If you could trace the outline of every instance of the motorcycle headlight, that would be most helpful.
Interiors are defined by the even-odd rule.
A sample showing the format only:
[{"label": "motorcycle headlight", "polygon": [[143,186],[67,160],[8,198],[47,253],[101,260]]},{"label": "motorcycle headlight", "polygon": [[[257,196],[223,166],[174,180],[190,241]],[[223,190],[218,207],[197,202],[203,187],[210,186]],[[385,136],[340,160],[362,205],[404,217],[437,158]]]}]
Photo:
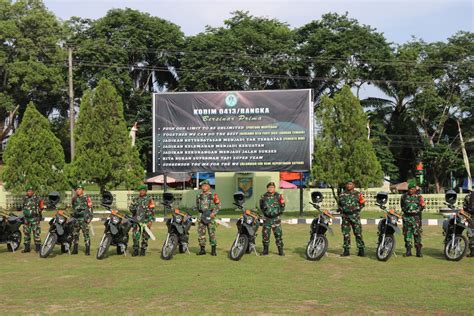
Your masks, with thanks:
[{"label": "motorcycle headlight", "polygon": [[399,219],[395,216],[391,216],[389,217],[390,219],[390,223],[395,224],[397,224],[398,220]]},{"label": "motorcycle headlight", "polygon": [[61,216],[58,216],[57,219],[58,223],[62,225],[65,221],[66,220],[65,217]]},{"label": "motorcycle headlight", "polygon": [[175,219],[176,223],[180,224],[182,222],[183,218],[182,216],[176,216]]},{"label": "motorcycle headlight", "polygon": [[254,221],[255,220],[251,217],[247,217],[245,220],[248,225],[252,225]]},{"label": "motorcycle headlight", "polygon": [[120,223],[120,218],[117,216],[112,216],[111,221],[114,225],[116,225]]}]

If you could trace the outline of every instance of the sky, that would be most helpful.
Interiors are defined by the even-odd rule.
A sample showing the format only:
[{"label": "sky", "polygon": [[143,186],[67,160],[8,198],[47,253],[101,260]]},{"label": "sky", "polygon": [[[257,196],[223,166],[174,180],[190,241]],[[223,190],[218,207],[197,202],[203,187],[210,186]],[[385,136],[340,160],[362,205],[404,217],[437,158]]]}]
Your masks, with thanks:
[{"label": "sky", "polygon": [[408,41],[414,36],[429,42],[438,41],[445,41],[459,30],[473,31],[474,27],[473,1],[465,0],[315,0],[239,0],[89,0],[44,0],[46,6],[61,19],[65,20],[73,16],[96,19],[105,15],[107,11],[113,8],[132,8],[170,21],[180,26],[186,35],[194,35],[203,31],[206,25],[215,26],[222,26],[225,19],[230,17],[230,12],[237,10],[249,11],[252,15],[274,18],[287,23],[292,27],[299,27],[313,20],[320,18],[322,14],[329,12],[336,12],[342,14],[348,12],[350,17],[357,19],[360,23],[369,25],[384,33],[386,38],[391,42],[400,44]]}]

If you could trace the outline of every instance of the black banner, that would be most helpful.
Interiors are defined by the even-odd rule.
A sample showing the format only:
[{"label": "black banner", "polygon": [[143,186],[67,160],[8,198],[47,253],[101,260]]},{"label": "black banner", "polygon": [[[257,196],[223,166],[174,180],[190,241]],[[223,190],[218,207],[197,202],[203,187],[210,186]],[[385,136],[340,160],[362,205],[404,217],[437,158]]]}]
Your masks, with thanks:
[{"label": "black banner", "polygon": [[312,134],[313,110],[311,106],[311,90],[265,90],[263,91],[159,93],[153,94],[153,146],[154,172],[255,171],[306,171],[310,169],[313,140]]}]

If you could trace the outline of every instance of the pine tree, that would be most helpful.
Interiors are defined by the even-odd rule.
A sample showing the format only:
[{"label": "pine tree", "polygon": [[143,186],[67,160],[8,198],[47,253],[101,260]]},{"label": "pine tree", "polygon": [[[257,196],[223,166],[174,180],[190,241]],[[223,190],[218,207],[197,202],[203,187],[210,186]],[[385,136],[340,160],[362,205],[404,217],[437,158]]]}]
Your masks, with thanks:
[{"label": "pine tree", "polygon": [[359,101],[352,93],[349,87],[345,86],[341,91],[335,94],[333,98],[323,97],[320,106],[316,112],[316,118],[320,131],[315,140],[312,174],[314,179],[325,182],[333,189],[338,188],[348,179],[353,178],[359,186],[366,188],[370,185],[380,185],[382,180],[382,171],[381,166],[377,158],[371,142],[367,136],[367,116],[362,109]]},{"label": "pine tree", "polygon": [[86,181],[96,183],[102,191],[107,187],[115,187],[123,183],[127,188],[131,188],[143,181],[144,171],[137,150],[131,146],[124,117],[122,101],[110,81],[102,78],[95,89],[86,91],[81,99],[80,111],[75,131],[76,151],[74,159],[68,171],[70,182]]},{"label": "pine tree", "polygon": [[23,193],[27,184],[31,184],[39,194],[46,194],[51,191],[60,191],[66,189],[67,186],[64,174],[65,161],[64,152],[59,140],[52,131],[50,123],[46,117],[42,116],[32,103],[30,102],[27,107],[22,121],[16,132],[12,135],[8,142],[3,158],[5,164],[2,176],[6,189],[16,193]]}]

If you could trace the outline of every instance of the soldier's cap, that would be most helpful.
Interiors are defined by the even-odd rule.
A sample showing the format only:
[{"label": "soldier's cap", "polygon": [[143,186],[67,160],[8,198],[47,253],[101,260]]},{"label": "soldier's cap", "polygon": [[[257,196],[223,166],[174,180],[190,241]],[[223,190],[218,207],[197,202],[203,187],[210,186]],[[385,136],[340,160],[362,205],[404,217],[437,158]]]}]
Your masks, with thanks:
[{"label": "soldier's cap", "polygon": [[148,189],[147,185],[143,184],[141,186],[140,184],[137,188],[137,191],[146,190]]},{"label": "soldier's cap", "polygon": [[34,190],[34,188],[32,184],[27,184],[25,187],[26,192],[27,191],[32,190]]},{"label": "soldier's cap", "polygon": [[74,188],[77,190],[78,189],[84,189],[84,185],[81,183],[77,183],[79,184],[76,184]]},{"label": "soldier's cap", "polygon": [[354,183],[354,179],[352,178],[350,178],[346,180],[345,183],[346,184],[350,183]]},{"label": "soldier's cap", "polygon": [[209,181],[208,180],[204,180],[200,182],[200,186],[205,185],[205,184],[210,185]]},{"label": "soldier's cap", "polygon": [[408,189],[416,188],[417,184],[416,185],[416,180],[412,179],[411,179],[407,181],[408,185]]},{"label": "soldier's cap", "polygon": [[275,182],[269,182],[266,187],[267,187],[267,188],[271,186],[276,187]]}]

